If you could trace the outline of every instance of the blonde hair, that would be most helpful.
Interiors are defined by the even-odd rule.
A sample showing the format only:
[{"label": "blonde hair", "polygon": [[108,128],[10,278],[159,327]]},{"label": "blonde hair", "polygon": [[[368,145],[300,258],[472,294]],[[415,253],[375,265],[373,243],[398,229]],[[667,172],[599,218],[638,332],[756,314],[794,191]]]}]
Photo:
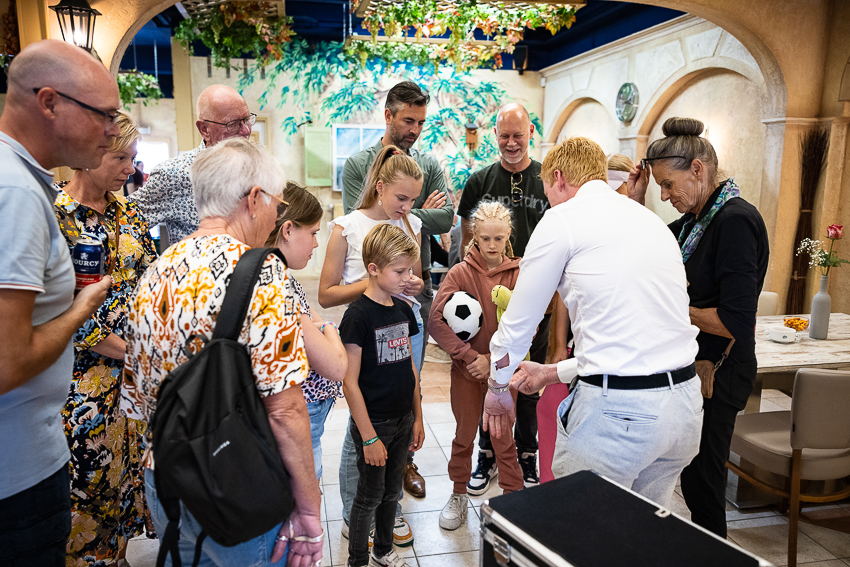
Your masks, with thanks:
[{"label": "blonde hair", "polygon": [[406,256],[415,262],[419,257],[419,248],[414,240],[400,228],[394,225],[384,223],[373,227],[364,239],[362,257],[366,267],[373,263],[381,270],[402,256]]},{"label": "blonde hair", "polygon": [[541,177],[548,185],[553,183],[555,170],[561,171],[567,183],[574,187],[580,187],[589,181],[594,180],[607,181],[607,159],[601,147],[595,142],[587,138],[577,136],[566,139],[547,154],[542,165]]},{"label": "blonde hair", "polygon": [[136,124],[132,117],[125,113],[119,111],[116,123],[119,128],[119,134],[110,141],[109,152],[120,152],[130,147],[135,142],[141,139],[141,135],[138,131]]},{"label": "blonde hair", "polygon": [[665,137],[651,143],[647,150],[647,159],[656,159],[663,156],[680,156],[670,160],[670,167],[675,170],[689,170],[694,159],[699,159],[707,166],[710,185],[715,186],[718,173],[718,158],[711,142],[707,139],[701,136],[705,126],[701,121],[691,118],[671,117],[665,121],[662,127],[662,132]]},{"label": "blonde hair", "polygon": [[613,171],[631,172],[634,164],[630,158],[621,154],[613,154],[608,160],[607,169]]},{"label": "blonde hair", "polygon": [[[470,215],[470,220],[473,236],[471,240],[464,251],[464,257],[468,254],[473,245],[479,245],[475,237],[475,233],[480,227],[480,223],[486,220],[495,220],[500,221],[506,224],[509,231],[512,229],[512,220],[510,211],[505,206],[498,202],[494,201],[482,201]],[[509,238],[506,242],[506,256],[513,256],[513,251]]]},{"label": "blonde hair", "polygon": [[[364,187],[354,209],[367,209],[373,206],[378,199],[377,190],[377,182],[381,181],[385,186],[393,183],[403,176],[418,181],[423,180],[423,173],[416,161],[397,147],[393,145],[388,145],[381,150],[376,157],[365,179]],[[403,218],[408,231],[413,235],[413,231],[406,214]]]},{"label": "blonde hair", "polygon": [[288,204],[280,203],[277,209],[278,216],[275,225],[266,242],[266,246],[275,246],[285,221],[290,221],[297,227],[311,227],[320,221],[324,213],[320,202],[315,196],[295,182],[288,181],[281,198]]}]

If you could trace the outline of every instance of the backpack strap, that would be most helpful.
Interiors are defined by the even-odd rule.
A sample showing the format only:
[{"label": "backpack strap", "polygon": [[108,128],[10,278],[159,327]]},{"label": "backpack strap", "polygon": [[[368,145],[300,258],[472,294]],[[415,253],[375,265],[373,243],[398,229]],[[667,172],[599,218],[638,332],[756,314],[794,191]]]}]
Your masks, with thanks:
[{"label": "backpack strap", "polygon": [[154,473],[155,483],[157,491],[157,496],[168,519],[168,521],[165,532],[162,536],[156,562],[156,567],[165,567],[166,558],[170,554],[172,558],[172,567],[182,567],[179,549],[180,521],[181,512],[179,499],[171,494],[165,483],[159,482],[158,473],[158,469],[154,468]]},{"label": "backpack strap", "polygon": [[223,304],[216,321],[213,339],[227,338],[236,341],[239,336],[249,309],[254,287],[264,263],[269,254],[277,255],[286,265],[286,260],[283,254],[278,248],[250,248],[240,258],[233,273],[231,274]]}]

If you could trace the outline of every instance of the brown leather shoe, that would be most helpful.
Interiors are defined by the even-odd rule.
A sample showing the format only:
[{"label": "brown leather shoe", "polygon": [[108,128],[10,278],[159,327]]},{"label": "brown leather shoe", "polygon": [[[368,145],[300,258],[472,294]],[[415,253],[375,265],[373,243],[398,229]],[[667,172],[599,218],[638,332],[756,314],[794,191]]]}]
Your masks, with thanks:
[{"label": "brown leather shoe", "polygon": [[404,468],[404,488],[408,493],[417,498],[424,498],[426,494],[425,484],[425,480],[418,472],[417,465],[409,461]]}]

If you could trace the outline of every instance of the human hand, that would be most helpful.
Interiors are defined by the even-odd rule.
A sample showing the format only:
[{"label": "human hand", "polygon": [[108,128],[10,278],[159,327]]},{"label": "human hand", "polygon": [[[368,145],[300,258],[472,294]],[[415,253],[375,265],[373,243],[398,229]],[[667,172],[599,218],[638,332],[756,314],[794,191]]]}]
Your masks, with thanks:
[{"label": "human hand", "polygon": [[440,246],[445,252],[449,252],[451,247],[451,234],[447,232],[439,235],[439,242]]},{"label": "human hand", "polygon": [[530,395],[540,391],[545,386],[559,382],[556,365],[543,365],[529,361],[523,361],[519,365],[516,371],[510,381],[510,387],[515,389],[522,393]]},{"label": "human hand", "polygon": [[[287,544],[289,553],[287,560],[287,565],[293,567],[317,567],[321,564],[323,539],[324,534],[319,515],[305,513],[296,508],[290,515],[289,519],[283,522],[273,548],[271,559],[272,564],[279,561],[287,550]],[[298,539],[309,539],[314,541],[298,541]]]},{"label": "human hand", "polygon": [[430,194],[421,207],[421,209],[438,209],[443,207],[446,203],[447,198],[447,194],[440,191],[436,190]]},{"label": "human hand", "polygon": [[631,169],[627,183],[627,192],[629,197],[641,204],[645,204],[645,195],[648,187],[649,175],[649,169],[644,170],[639,162]]},{"label": "human hand", "polygon": [[509,390],[498,394],[488,390],[485,398],[483,412],[483,429],[490,432],[491,436],[500,439],[503,434],[509,434],[515,420],[515,408],[513,399]]},{"label": "human hand", "polygon": [[425,437],[424,427],[423,422],[421,418],[414,420],[413,429],[413,438],[409,447],[413,451],[417,451],[421,448],[424,443]]},{"label": "human hand", "polygon": [[467,364],[467,369],[471,376],[476,379],[483,380],[487,378],[489,374],[490,366],[489,355],[478,354],[474,361]]},{"label": "human hand", "polygon": [[424,288],[424,283],[423,279],[415,275],[411,275],[410,279],[404,288],[404,295],[414,297],[420,294]]},{"label": "human hand", "polygon": [[369,445],[363,447],[365,460],[367,464],[374,466],[384,466],[387,458],[387,452],[385,447],[381,440],[379,440]]},{"label": "human hand", "polygon": [[85,287],[77,294],[74,300],[75,306],[79,306],[87,312],[88,316],[92,314],[105,302],[106,296],[112,284],[112,280],[111,276],[104,276],[101,280]]}]

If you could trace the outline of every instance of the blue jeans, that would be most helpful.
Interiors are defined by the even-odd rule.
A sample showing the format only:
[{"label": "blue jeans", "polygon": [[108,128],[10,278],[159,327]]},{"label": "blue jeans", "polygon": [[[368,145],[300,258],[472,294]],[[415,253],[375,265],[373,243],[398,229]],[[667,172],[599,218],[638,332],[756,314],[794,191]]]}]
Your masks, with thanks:
[{"label": "blue jeans", "polygon": [[28,567],[32,566],[57,567],[64,567],[66,562],[66,547],[71,528],[70,478],[67,465],[63,465],[57,472],[33,486],[9,497],[0,500],[0,565],[7,567]]},{"label": "blue jeans", "polygon": [[[207,538],[203,542],[201,559],[198,565],[203,567],[214,566],[227,567],[231,566],[258,567],[274,566],[282,567],[286,565],[288,550],[280,561],[271,564],[270,560],[276,537],[280,529],[280,524],[268,532],[249,541],[232,547],[225,547]],[[181,502],[179,550],[183,565],[192,565],[196,540],[202,528]],[[155,485],[154,470],[145,468],[145,484],[146,500],[149,508],[157,534],[165,534],[168,519],[164,510],[158,499]],[[167,567],[171,565],[170,554],[166,561]]]},{"label": "blue jeans", "polygon": [[360,474],[356,494],[351,511],[351,516],[348,564],[354,566],[366,566],[369,562],[369,551],[368,540],[373,516],[375,521],[374,555],[380,557],[390,552],[393,547],[393,533],[398,496],[402,489],[402,479],[413,426],[413,413],[409,412],[406,416],[371,421],[372,425],[386,450],[387,456],[385,466],[374,466],[366,463],[360,433],[352,418],[349,426],[357,451],[357,467]]},{"label": "blue jeans", "polygon": [[[605,389],[579,381],[558,409],[557,438],[551,471],[556,478],[584,470],[592,470],[630,489],[663,506],[668,506],[678,477],[698,452],[703,415],[703,403],[699,378],[695,377],[685,382],[661,388],[634,390]],[[566,429],[560,419],[569,411]]]},{"label": "blue jeans", "polygon": [[312,448],[313,448],[314,466],[316,478],[321,479],[323,470],[322,465],[322,456],[321,437],[324,431],[325,422],[330,411],[334,407],[335,398],[328,398],[324,400],[306,403],[310,420]]},{"label": "blue jeans", "polygon": [[[343,518],[346,524],[350,524],[350,511],[356,493],[359,475],[357,467],[356,448],[352,439],[350,427],[346,432],[341,457],[339,475],[339,483],[340,494],[343,506]],[[411,340],[412,345],[411,354],[417,364],[417,372],[418,374],[423,359],[421,355],[424,344],[423,322],[418,308],[415,304],[413,309],[420,330]],[[403,517],[401,505],[399,501],[396,514],[399,519]],[[412,461],[413,451],[408,451],[408,461]],[[399,495],[399,500],[403,499],[403,488]],[[421,353],[418,357],[416,353]]]}]

